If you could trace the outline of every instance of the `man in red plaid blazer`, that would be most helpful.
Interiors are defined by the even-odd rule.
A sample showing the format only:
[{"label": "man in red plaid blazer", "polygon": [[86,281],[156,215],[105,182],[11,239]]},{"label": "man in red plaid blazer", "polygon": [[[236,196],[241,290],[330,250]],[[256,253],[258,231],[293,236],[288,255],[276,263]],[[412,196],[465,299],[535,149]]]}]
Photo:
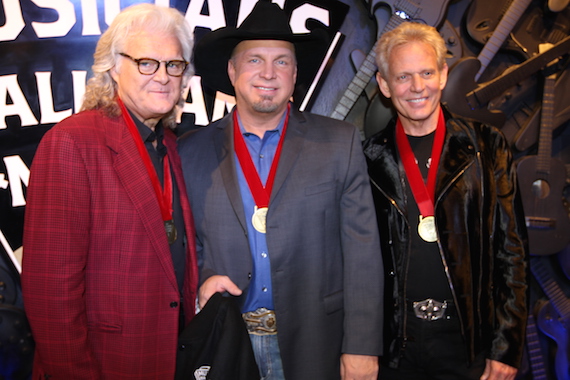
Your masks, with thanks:
[{"label": "man in red plaid blazer", "polygon": [[174,9],[142,4],[127,9],[118,15],[98,43],[93,68],[94,76],[88,84],[82,112],[63,121],[50,130],[41,142],[32,165],[24,230],[24,257],[22,282],[25,306],[35,340],[34,379],[94,379],[173,379],[179,328],[194,315],[197,275],[193,221],[184,183],[174,133],[169,129],[175,125],[175,106],[180,100],[183,86],[193,73],[188,67],[191,57],[192,39],[182,14]]}]

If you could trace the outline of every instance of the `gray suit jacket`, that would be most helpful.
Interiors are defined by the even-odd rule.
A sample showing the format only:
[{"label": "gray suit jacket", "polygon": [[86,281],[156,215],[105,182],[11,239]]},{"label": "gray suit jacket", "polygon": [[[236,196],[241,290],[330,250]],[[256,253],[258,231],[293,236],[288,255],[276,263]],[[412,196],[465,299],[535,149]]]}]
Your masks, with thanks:
[{"label": "gray suit jacket", "polygon": [[[279,343],[286,379],[340,379],[339,362],[341,353],[380,355],[382,348],[382,320],[383,270],[376,219],[366,167],[358,131],[350,124],[316,115],[292,111],[271,196],[267,220],[267,241],[271,262],[271,271]],[[245,300],[252,270],[252,260],[248,245],[246,222],[236,174],[236,162],[233,146],[233,127],[231,114],[209,126],[187,134],[179,140],[179,149],[189,196],[195,219],[201,282],[215,274],[229,276],[245,293],[240,297]]]}]

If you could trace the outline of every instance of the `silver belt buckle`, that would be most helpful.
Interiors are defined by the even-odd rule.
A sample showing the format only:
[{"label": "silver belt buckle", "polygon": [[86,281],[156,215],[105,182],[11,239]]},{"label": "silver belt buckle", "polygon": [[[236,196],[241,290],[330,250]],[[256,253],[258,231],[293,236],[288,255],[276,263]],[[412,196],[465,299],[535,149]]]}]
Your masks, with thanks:
[{"label": "silver belt buckle", "polygon": [[242,314],[243,319],[246,325],[247,329],[250,334],[259,335],[274,335],[277,333],[276,318],[274,311],[264,308],[260,308],[254,311]]},{"label": "silver belt buckle", "polygon": [[413,302],[413,307],[416,317],[426,320],[431,321],[440,319],[444,317],[446,310],[448,306],[447,301],[442,302],[429,298],[422,301]]}]

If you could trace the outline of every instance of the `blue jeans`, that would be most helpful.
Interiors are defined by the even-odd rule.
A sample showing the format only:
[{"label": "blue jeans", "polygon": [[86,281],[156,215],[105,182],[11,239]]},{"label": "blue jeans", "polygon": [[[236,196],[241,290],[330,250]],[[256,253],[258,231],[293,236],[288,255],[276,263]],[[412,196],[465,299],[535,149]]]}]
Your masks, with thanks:
[{"label": "blue jeans", "polygon": [[263,336],[251,334],[249,336],[251,341],[256,361],[260,372],[261,380],[283,380],[285,379],[283,371],[282,363],[278,344],[277,335],[263,335]]}]

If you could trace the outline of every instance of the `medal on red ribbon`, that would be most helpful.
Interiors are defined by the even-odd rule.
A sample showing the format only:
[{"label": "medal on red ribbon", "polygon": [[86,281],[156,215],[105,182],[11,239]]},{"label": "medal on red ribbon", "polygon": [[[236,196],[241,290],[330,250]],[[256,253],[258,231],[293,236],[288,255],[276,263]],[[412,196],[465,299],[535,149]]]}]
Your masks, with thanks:
[{"label": "medal on red ribbon", "polygon": [[423,179],[414,155],[399,118],[396,124],[396,141],[410,187],[420,213],[417,230],[420,237],[427,242],[434,242],[438,239],[434,213],[434,207],[435,185],[438,165],[445,136],[445,120],[441,108],[431,153],[431,164],[428,171],[428,177],[427,186]]},{"label": "medal on red ribbon", "polygon": [[435,216],[428,216],[424,217],[420,214],[418,228],[418,233],[421,238],[427,242],[433,242],[437,241],[437,233],[435,223]]},{"label": "medal on red ribbon", "polygon": [[173,204],[173,187],[172,176],[167,153],[163,159],[164,183],[164,188],[163,190],[147,150],[141,138],[137,128],[132,118],[120,98],[116,98],[121,110],[122,114],[125,121],[149,176],[157,197],[163,220],[168,243],[171,244],[177,239],[177,231],[173,219],[172,202]]},{"label": "medal on red ribbon", "polygon": [[233,113],[234,133],[234,146],[235,152],[256,205],[251,220],[253,226],[259,233],[266,233],[266,221],[268,210],[270,197],[277,169],[288,121],[291,104],[288,104],[284,124],[265,186],[262,183],[258,173],[252,160],[240,130],[239,125],[237,110]]},{"label": "medal on red ribbon", "polygon": [[259,208],[255,206],[253,215],[252,216],[252,224],[255,229],[259,232],[262,233],[266,233],[266,220],[268,209],[268,207],[265,207]]}]

